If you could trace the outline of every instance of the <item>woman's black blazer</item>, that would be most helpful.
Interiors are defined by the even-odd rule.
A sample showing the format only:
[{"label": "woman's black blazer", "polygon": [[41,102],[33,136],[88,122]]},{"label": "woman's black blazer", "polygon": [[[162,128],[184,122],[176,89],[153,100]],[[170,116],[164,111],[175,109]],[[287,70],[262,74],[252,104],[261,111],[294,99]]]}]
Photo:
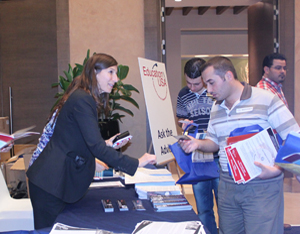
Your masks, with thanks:
[{"label": "woman's black blazer", "polygon": [[40,155],[28,170],[27,175],[31,182],[42,189],[66,202],[74,202],[80,199],[86,192],[93,178],[95,171],[95,157],[109,165],[128,174],[133,175],[138,167],[138,159],[132,158],[117,151],[110,147],[107,147],[105,142],[100,133],[95,100],[83,90],[79,89],[72,93],[60,111],[52,137]]}]

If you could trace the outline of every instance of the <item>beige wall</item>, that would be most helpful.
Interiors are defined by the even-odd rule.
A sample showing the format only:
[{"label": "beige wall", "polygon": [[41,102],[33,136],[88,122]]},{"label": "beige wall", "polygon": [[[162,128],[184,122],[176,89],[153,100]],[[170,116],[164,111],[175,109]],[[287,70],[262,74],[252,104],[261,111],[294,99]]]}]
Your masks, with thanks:
[{"label": "beige wall", "polygon": [[295,67],[295,91],[294,89],[295,95],[295,117],[298,123],[300,124],[300,91],[299,93],[300,87],[300,3],[299,1],[295,1]]},{"label": "beige wall", "polygon": [[129,74],[125,81],[135,86],[140,92],[140,94],[133,94],[133,98],[139,103],[140,109],[135,108],[133,105],[127,103],[123,104],[134,112],[134,117],[126,116],[120,126],[121,131],[129,130],[133,136],[132,143],[125,152],[134,157],[140,157],[146,150],[146,112],[142,86],[138,65],[138,57],[144,57],[144,9],[143,0],[108,0],[91,0],[87,1],[77,0],[69,0],[69,7],[70,37],[70,63],[73,64],[77,62],[81,63],[86,55],[87,49],[91,49],[91,53],[96,52],[106,53],[112,55],[119,63],[128,65],[130,69]]}]

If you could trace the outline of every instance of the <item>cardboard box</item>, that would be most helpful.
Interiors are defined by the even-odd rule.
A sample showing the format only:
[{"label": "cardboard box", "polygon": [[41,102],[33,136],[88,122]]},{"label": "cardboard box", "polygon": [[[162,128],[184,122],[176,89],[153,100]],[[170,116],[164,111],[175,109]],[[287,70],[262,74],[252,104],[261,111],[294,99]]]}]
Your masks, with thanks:
[{"label": "cardboard box", "polygon": [[8,134],[9,134],[9,118],[7,117],[0,117],[0,132],[2,132]]},{"label": "cardboard box", "polygon": [[[36,145],[34,144],[15,144],[14,147],[14,155],[19,155],[21,153],[25,153],[26,149],[36,148]],[[11,158],[11,153],[9,152],[5,152],[7,153],[0,153],[0,163],[2,162],[6,162],[7,160]]]},{"label": "cardboard box", "polygon": [[[25,172],[27,170],[29,162],[30,159],[32,154],[36,147],[36,145],[26,144],[28,145],[16,145],[16,150],[17,154],[4,162],[2,162],[3,171],[5,171],[5,175],[6,183],[11,185],[14,186],[20,181],[26,181],[26,177]],[[24,155],[21,158],[20,155]]]}]

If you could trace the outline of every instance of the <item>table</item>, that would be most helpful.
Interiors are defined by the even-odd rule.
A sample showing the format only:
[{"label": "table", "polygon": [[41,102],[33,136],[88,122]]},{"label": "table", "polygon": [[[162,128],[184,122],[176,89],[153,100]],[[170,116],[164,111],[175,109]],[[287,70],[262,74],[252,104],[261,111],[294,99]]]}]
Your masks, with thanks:
[{"label": "table", "polygon": [[[189,221],[194,220],[199,221],[198,217],[193,210],[186,211],[160,212],[156,212],[152,206],[149,200],[142,200],[144,206],[147,211],[137,211],[132,208],[134,208],[132,200],[137,200],[138,198],[133,185],[126,185],[125,187],[95,188],[90,188],[85,196],[79,201],[73,204],[67,205],[65,209],[58,217],[56,221],[67,225],[80,227],[91,228],[96,229],[94,228],[102,229],[118,233],[131,233],[134,229],[135,225],[143,220],[161,221],[172,222]],[[111,199],[114,207],[114,212],[109,213],[105,213],[100,199]],[[130,211],[120,211],[117,207],[117,199],[122,199],[126,200],[129,210]]]}]

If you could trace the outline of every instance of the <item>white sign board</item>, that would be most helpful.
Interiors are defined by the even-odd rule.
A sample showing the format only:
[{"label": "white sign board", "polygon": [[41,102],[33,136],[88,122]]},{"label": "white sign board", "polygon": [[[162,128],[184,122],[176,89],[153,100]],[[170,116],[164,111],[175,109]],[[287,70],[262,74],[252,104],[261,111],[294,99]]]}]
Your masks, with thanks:
[{"label": "white sign board", "polygon": [[170,151],[168,145],[173,144],[177,140],[172,136],[177,134],[172,105],[170,96],[169,89],[166,72],[164,63],[159,62],[142,58],[138,58],[145,99],[150,127],[151,132],[154,151],[157,157],[157,164],[163,164],[174,159],[173,155]]}]

